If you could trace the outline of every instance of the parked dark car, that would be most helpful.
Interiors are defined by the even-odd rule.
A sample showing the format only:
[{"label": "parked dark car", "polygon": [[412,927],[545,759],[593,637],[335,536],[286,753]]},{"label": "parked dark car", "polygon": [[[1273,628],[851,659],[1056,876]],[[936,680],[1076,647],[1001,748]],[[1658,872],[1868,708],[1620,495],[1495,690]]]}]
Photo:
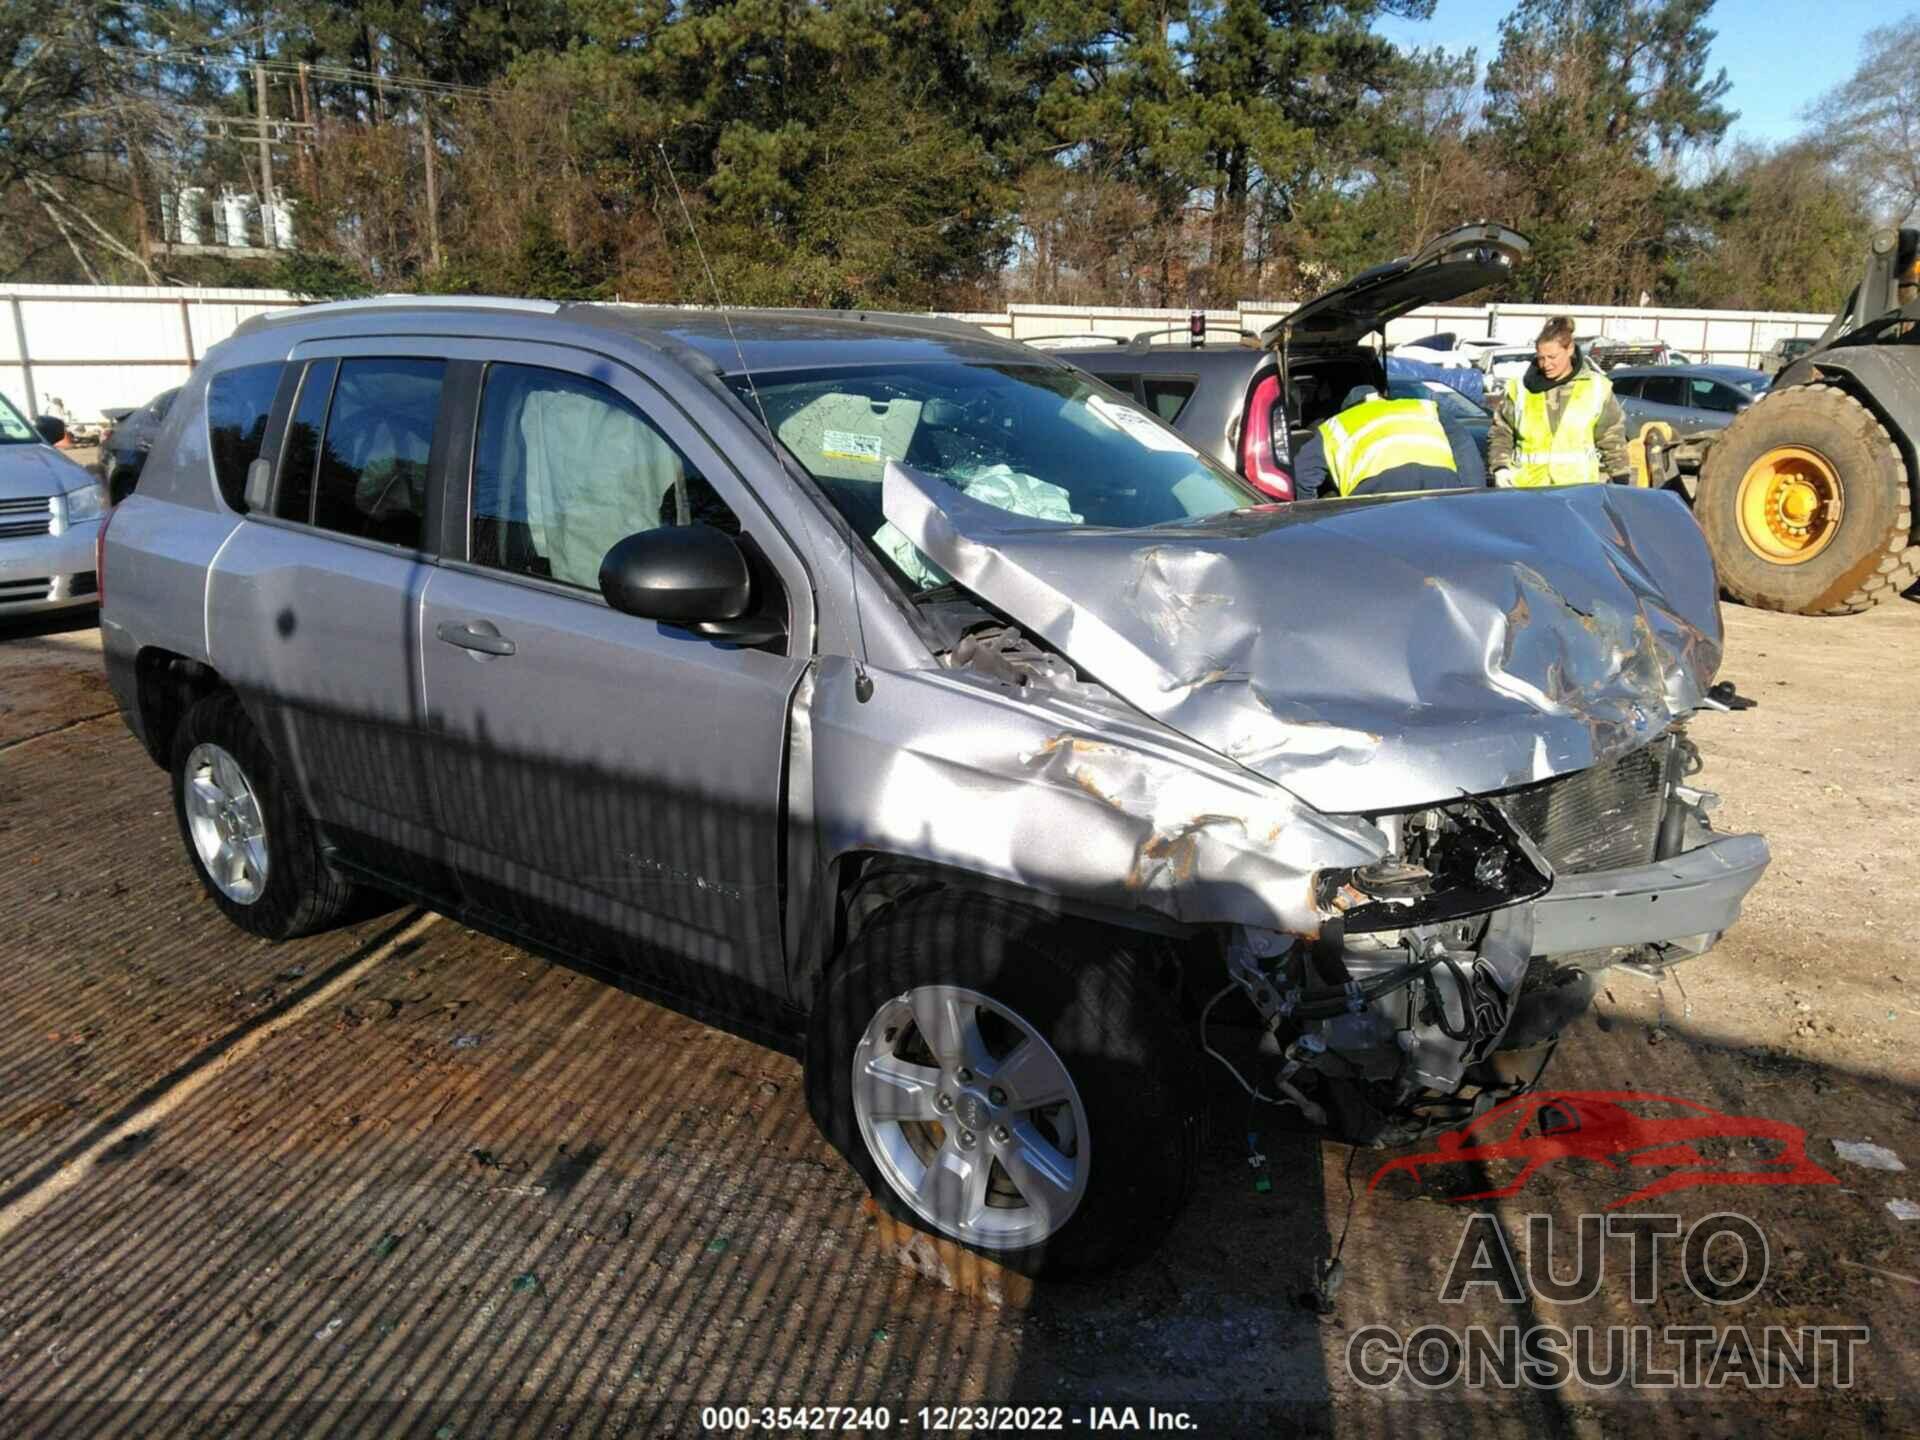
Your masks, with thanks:
[{"label": "parked dark car", "polygon": [[179,391],[179,386],[161,393],[114,424],[109,434],[105,437],[99,459],[100,470],[108,485],[110,503],[118,504],[134,489],[154,441]]},{"label": "parked dark car", "polygon": [[1053,347],[1051,351],[1151,408],[1193,443],[1274,498],[1293,499],[1291,456],[1316,426],[1338,412],[1356,385],[1386,391],[1390,385],[1377,340],[1389,322],[1425,305],[1441,304],[1504,280],[1529,246],[1527,239],[1500,225],[1476,224],[1443,235],[1414,256],[1386,262],[1301,305],[1258,337],[1243,336],[1240,343],[1155,343],[1186,332],[1151,332],[1125,344],[1089,337],[1087,343]]},{"label": "parked dark car", "polygon": [[1696,468],[1704,451],[1697,438],[1724,428],[1768,389],[1771,380],[1763,372],[1743,367],[1711,365],[1679,366],[1623,366],[1608,375],[1626,417],[1629,440],[1635,439],[1649,422],[1662,421],[1672,427],[1679,463],[1685,468]]}]

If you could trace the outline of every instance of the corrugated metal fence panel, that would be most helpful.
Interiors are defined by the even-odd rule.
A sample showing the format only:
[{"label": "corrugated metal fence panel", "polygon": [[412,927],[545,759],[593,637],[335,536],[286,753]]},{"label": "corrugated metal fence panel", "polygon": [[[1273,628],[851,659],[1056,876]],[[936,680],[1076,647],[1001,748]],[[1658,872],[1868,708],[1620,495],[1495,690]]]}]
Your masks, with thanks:
[{"label": "corrugated metal fence panel", "polygon": [[[137,406],[183,381],[206,350],[232,333],[246,318],[298,303],[286,292],[269,289],[20,285],[0,287],[0,387],[22,408],[45,412],[56,399],[72,419],[93,420],[105,408]],[[22,366],[18,337],[24,332],[26,366]]]}]

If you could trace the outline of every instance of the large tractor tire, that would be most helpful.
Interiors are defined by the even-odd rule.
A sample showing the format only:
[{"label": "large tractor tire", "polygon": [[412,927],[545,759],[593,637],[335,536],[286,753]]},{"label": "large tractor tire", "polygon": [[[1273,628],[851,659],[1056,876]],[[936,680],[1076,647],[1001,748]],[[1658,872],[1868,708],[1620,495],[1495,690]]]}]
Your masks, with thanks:
[{"label": "large tractor tire", "polygon": [[1865,610],[1902,592],[1920,573],[1920,546],[1909,545],[1912,518],[1909,480],[1898,448],[1872,411],[1832,384],[1808,384],[1770,394],[1734,421],[1711,448],[1701,478],[1694,511],[1715,558],[1721,583],[1732,598],[1758,608],[1812,615],[1841,615]]}]

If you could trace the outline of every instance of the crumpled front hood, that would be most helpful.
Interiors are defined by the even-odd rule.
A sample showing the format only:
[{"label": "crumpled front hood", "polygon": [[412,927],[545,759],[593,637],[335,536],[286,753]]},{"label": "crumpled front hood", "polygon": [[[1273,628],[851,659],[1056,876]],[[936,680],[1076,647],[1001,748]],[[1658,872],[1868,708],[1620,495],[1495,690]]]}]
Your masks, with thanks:
[{"label": "crumpled front hood", "polygon": [[92,480],[85,468],[49,447],[36,444],[0,444],[0,499],[20,499],[54,495],[78,488]]},{"label": "crumpled front hood", "polygon": [[1276,505],[1150,528],[1117,530],[1033,521],[969,498],[940,481],[890,461],[882,493],[886,518],[963,585],[1031,630],[1129,703],[1329,812],[1376,812],[1507,788],[1586,768],[1648,742],[1700,704],[1723,654],[1715,572],[1699,528],[1673,495],[1604,485]]}]

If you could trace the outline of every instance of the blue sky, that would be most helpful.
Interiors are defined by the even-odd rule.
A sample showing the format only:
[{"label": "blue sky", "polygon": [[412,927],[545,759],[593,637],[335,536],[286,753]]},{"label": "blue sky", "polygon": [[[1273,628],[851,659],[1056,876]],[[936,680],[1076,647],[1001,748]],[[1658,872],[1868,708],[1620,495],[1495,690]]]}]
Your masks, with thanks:
[{"label": "blue sky", "polygon": [[[1772,143],[1789,138],[1802,128],[1798,111],[1854,72],[1866,31],[1899,20],[1912,0],[1875,3],[1864,0],[1820,0],[1813,4],[1764,3],[1760,0],[1719,0],[1708,21],[1717,34],[1711,48],[1709,69],[1724,67],[1733,86],[1726,104],[1741,113],[1729,138]],[[1386,19],[1375,27],[1403,45],[1457,49],[1477,46],[1483,68],[1496,52],[1499,23],[1511,7],[1503,0],[1437,0],[1434,17],[1425,23]]]}]

